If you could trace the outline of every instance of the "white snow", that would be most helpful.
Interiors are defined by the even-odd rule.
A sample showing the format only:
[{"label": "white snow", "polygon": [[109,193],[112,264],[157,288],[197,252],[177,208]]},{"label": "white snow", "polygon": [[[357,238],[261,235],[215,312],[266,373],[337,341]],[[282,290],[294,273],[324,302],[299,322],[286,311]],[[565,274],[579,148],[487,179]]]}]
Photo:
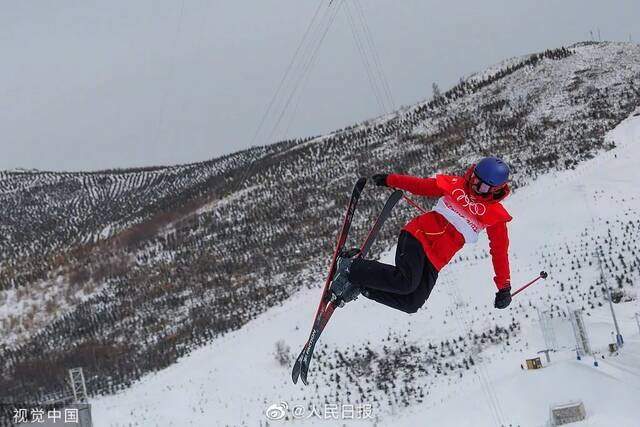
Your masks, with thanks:
[{"label": "white snow", "polygon": [[[512,276],[514,288],[536,276],[540,270],[548,269],[550,276],[517,296],[509,310],[493,310],[492,270],[485,236],[474,246],[466,246],[451,265],[444,269],[430,299],[417,314],[409,316],[361,298],[336,313],[320,340],[331,351],[369,343],[375,351],[390,343],[381,341],[391,333],[405,335],[407,341],[427,344],[510,323],[512,317],[522,325],[520,333],[510,338],[510,345],[499,344],[486,347],[476,358],[475,366],[461,378],[457,376],[418,379],[428,385],[429,393],[421,403],[413,402],[408,408],[372,402],[373,420],[326,420],[314,416],[306,420],[268,421],[271,426],[277,425],[478,426],[514,425],[541,426],[548,422],[550,405],[583,400],[588,418],[575,426],[636,426],[640,424],[640,336],[633,315],[640,310],[637,300],[614,305],[626,344],[616,356],[606,352],[613,328],[607,305],[588,310],[584,317],[600,366],[593,366],[593,357],[575,360],[572,337],[564,319],[555,320],[560,350],[551,354],[552,364],[536,371],[521,370],[520,365],[544,347],[534,307],[568,306],[564,299],[568,286],[580,286],[572,295],[587,290],[599,275],[595,265],[589,267],[585,258],[580,272],[582,280],[578,281],[573,270],[559,262],[567,247],[580,247],[584,231],[603,240],[617,219],[640,221],[640,170],[637,166],[640,152],[640,117],[636,113],[607,135],[618,147],[569,171],[546,175],[514,193],[505,204],[515,219],[510,225]],[[319,395],[332,397],[334,389],[326,384],[331,372],[322,371],[317,360],[312,361],[308,387],[290,382],[290,366],[280,367],[274,359],[274,343],[283,339],[295,357],[307,337],[319,294],[320,280],[316,289],[301,291],[282,304],[267,311],[238,331],[229,334],[196,351],[161,372],[151,374],[121,393],[93,400],[93,420],[96,427],[137,425],[182,426],[266,425],[265,409],[284,400],[290,407],[311,402],[322,410],[326,402],[313,400]],[[391,262],[393,250],[382,258]],[[638,286],[638,271],[634,273],[634,286]]]}]

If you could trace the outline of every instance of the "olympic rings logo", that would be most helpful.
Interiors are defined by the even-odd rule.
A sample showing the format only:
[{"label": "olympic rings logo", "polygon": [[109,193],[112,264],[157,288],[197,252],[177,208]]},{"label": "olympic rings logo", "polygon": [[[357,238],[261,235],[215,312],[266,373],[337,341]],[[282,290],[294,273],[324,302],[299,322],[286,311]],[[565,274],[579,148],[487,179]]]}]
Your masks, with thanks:
[{"label": "olympic rings logo", "polygon": [[467,208],[473,214],[479,216],[483,216],[486,212],[486,206],[481,203],[473,202],[463,190],[459,188],[457,188],[452,191],[452,195],[456,201],[462,204],[462,206]]}]

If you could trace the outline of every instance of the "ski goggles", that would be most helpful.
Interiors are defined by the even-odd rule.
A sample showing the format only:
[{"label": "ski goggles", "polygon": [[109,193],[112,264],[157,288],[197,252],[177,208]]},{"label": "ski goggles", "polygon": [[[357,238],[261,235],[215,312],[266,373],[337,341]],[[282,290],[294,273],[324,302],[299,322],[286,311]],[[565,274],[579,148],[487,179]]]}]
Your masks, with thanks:
[{"label": "ski goggles", "polygon": [[487,196],[495,194],[504,188],[505,184],[497,186],[493,186],[483,181],[473,173],[471,177],[470,187],[473,191],[475,193],[481,196]]}]

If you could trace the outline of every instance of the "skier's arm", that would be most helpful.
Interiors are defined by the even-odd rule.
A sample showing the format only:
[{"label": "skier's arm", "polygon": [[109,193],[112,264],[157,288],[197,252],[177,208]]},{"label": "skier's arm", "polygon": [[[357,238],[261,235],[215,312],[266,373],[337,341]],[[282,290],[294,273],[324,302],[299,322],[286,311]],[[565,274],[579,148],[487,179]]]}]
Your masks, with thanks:
[{"label": "skier's arm", "polygon": [[437,186],[435,178],[423,178],[411,176],[391,174],[387,176],[386,184],[387,186],[404,190],[416,195],[430,197],[439,197],[443,195],[442,190]]},{"label": "skier's arm", "polygon": [[487,228],[487,234],[489,239],[490,251],[495,274],[494,281],[498,289],[503,289],[510,286],[510,271],[508,254],[509,240],[506,222],[500,222]]}]

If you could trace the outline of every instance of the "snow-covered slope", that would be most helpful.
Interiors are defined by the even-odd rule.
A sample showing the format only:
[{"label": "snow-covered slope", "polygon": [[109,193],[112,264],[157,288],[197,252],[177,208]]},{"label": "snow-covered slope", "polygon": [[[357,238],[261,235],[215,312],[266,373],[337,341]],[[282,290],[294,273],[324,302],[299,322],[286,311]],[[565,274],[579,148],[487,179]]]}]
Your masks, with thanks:
[{"label": "snow-covered slope", "polygon": [[[640,307],[637,300],[639,283],[640,177],[640,109],[606,135],[616,147],[568,171],[549,173],[517,191],[505,204],[515,218],[510,227],[513,286],[529,280],[541,270],[549,270],[549,278],[517,296],[509,309],[500,311],[491,308],[494,291],[486,238],[474,246],[465,247],[450,266],[445,268],[429,301],[416,315],[408,316],[362,298],[338,311],[328,326],[312,363],[309,387],[290,383],[290,365],[280,366],[274,357],[275,343],[283,339],[294,357],[305,339],[319,295],[320,279],[314,289],[301,290],[281,305],[268,310],[241,328],[191,353],[163,371],[146,376],[126,391],[92,401],[95,426],[168,425],[267,425],[266,408],[286,402],[289,411],[300,404],[305,418],[315,408],[321,415],[302,419],[270,420],[269,425],[331,425],[342,424],[392,426],[434,425],[447,426],[545,425],[549,417],[549,405],[582,399],[588,414],[583,426],[637,426],[640,414],[637,396],[640,389],[640,336],[633,315]],[[535,309],[552,309],[560,351],[551,354],[552,364],[539,371],[522,371],[520,365],[544,347]],[[567,332],[566,310],[582,307],[599,366],[595,367],[591,358],[575,361],[571,334]],[[606,351],[613,328],[607,305],[602,303],[602,276],[626,301],[615,305],[626,344],[617,356]],[[327,419],[326,405],[371,405],[372,418],[360,419]],[[382,258],[391,262],[392,247]]]}]

